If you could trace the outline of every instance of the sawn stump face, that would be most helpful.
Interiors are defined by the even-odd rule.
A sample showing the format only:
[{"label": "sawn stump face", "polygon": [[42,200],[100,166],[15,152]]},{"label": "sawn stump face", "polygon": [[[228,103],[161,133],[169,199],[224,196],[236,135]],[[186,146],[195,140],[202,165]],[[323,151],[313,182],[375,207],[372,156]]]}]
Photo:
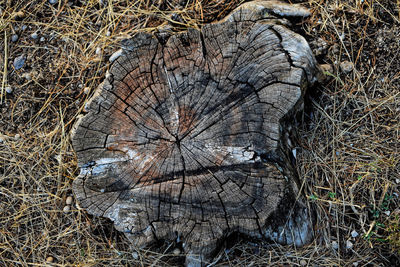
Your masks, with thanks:
[{"label": "sawn stump face", "polygon": [[312,81],[313,56],[303,48],[305,40],[281,26],[253,21],[241,21],[233,20],[205,26],[200,31],[192,30],[162,40],[149,34],[141,34],[126,42],[123,55],[114,62],[106,79],[91,100],[87,114],[79,120],[75,128],[73,143],[81,173],[74,183],[74,191],[82,207],[87,209],[89,213],[107,217],[113,220],[117,229],[124,232],[137,246],[145,245],[157,239],[171,239],[178,238],[184,242],[185,253],[199,254],[204,258],[209,257],[223,236],[233,231],[238,231],[254,237],[263,237],[267,228],[266,223],[271,214],[276,211],[288,192],[296,192],[291,181],[282,172],[282,168],[286,168],[283,158],[281,121],[298,110],[307,81]]}]

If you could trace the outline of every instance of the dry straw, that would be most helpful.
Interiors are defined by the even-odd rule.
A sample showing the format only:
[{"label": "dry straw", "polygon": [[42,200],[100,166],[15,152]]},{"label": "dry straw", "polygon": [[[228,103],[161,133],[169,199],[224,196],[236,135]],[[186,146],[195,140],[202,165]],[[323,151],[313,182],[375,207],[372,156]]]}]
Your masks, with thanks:
[{"label": "dry straw", "polygon": [[[180,31],[222,18],[243,1],[114,0],[59,1],[37,0],[6,0],[0,3],[1,55],[0,160],[0,266],[7,266],[63,266],[67,265],[82,266],[174,266],[183,262],[183,258],[174,256],[174,244],[157,244],[152,248],[132,251],[122,235],[114,231],[110,222],[103,219],[90,217],[72,202],[69,211],[63,212],[67,197],[71,195],[71,182],[77,176],[76,160],[70,143],[69,132],[76,117],[83,109],[87,99],[103,78],[108,67],[107,58],[117,50],[120,38],[142,31],[154,32],[160,27]],[[317,238],[312,244],[304,248],[273,246],[251,240],[243,240],[237,243],[227,242],[228,249],[220,252],[216,266],[358,266],[387,266],[399,264],[399,244],[400,122],[400,48],[399,1],[308,0],[303,2],[313,11],[313,16],[303,24],[296,24],[316,50],[322,39],[328,45],[318,58],[321,63],[332,64],[334,70],[329,81],[310,91],[298,138],[297,164],[300,177],[304,178],[304,192],[316,209],[319,220],[316,226]],[[23,68],[15,70],[10,62],[23,53],[28,56]],[[339,63],[346,60],[353,63],[354,69],[346,75],[340,71]],[[20,38],[12,43],[9,37],[15,34]],[[14,89],[11,95],[4,90],[8,86]],[[32,38],[32,33],[37,33],[37,39]]]}]

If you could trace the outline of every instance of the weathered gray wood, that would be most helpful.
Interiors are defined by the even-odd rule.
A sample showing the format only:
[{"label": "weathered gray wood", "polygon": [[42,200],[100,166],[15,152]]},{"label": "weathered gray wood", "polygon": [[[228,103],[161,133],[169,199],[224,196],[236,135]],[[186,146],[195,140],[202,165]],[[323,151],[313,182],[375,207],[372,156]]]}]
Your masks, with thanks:
[{"label": "weathered gray wood", "polygon": [[[114,62],[104,82],[88,104],[88,114],[79,119],[75,126],[72,140],[81,172],[72,186],[80,205],[92,214],[112,219],[117,229],[124,232],[135,245],[144,246],[157,239],[179,239],[183,241],[188,266],[202,265],[209,261],[222,237],[236,231],[258,238],[266,238],[280,243],[301,245],[308,242],[312,236],[310,218],[302,198],[298,198],[298,188],[289,155],[291,150],[286,139],[291,116],[301,109],[302,97],[308,85],[314,82],[315,60],[305,39],[276,22],[289,23],[274,16],[279,8],[273,9],[271,2],[249,3],[234,12],[222,22],[204,26],[201,31],[191,30],[162,39],[149,34],[141,34],[123,43],[123,55]],[[289,5],[279,4],[290,16],[304,15],[299,8],[293,9]]]}]

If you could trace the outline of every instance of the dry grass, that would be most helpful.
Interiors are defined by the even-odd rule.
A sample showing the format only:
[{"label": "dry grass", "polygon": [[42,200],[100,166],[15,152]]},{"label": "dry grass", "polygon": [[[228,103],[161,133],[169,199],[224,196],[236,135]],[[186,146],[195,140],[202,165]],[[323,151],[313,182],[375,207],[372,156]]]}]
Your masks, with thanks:
[{"label": "dry grass", "polygon": [[[101,81],[109,65],[107,59],[117,49],[119,38],[142,31],[156,31],[157,27],[170,25],[173,30],[182,30],[222,18],[242,1],[151,1],[147,0],[131,1],[92,0],[82,1],[60,1],[52,6],[45,0],[6,0],[0,3],[0,68],[1,74],[0,153],[0,266],[43,266],[50,255],[54,258],[52,265],[109,266],[173,266],[182,262],[182,257],[174,257],[170,255],[173,244],[132,252],[123,236],[113,230],[111,223],[103,219],[90,217],[73,204],[70,212],[63,212],[66,198],[72,194],[70,185],[77,173],[76,162],[68,134],[72,124],[93,91]],[[298,25],[316,49],[318,44],[312,41],[323,38],[327,46],[318,57],[319,63],[331,63],[334,67],[331,80],[310,91],[304,122],[299,134],[298,171],[304,179],[304,192],[315,206],[319,219],[316,226],[317,238],[311,245],[301,249],[241,241],[221,253],[217,265],[242,266],[288,265],[331,266],[392,266],[399,264],[400,236],[399,188],[400,184],[400,22],[400,1],[309,0],[304,2],[315,14],[303,24]],[[353,62],[355,67],[351,73],[343,74],[338,66],[344,59]],[[17,71],[13,67],[13,59],[22,54],[27,55],[25,66]],[[18,42],[11,42],[12,34],[19,34]],[[13,89],[12,95],[5,92],[7,85]],[[346,241],[352,241],[353,248],[346,248]],[[332,248],[332,241],[340,244],[338,249]],[[39,38],[33,40],[30,35],[36,32]],[[360,236],[351,237],[352,231],[356,231]]]}]

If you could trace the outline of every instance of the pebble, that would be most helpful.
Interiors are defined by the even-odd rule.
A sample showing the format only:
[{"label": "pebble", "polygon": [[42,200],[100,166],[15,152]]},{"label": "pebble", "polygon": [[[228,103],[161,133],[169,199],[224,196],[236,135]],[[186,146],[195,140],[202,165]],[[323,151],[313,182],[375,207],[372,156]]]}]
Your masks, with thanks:
[{"label": "pebble", "polygon": [[90,88],[89,87],[85,87],[84,90],[84,94],[88,95],[90,91]]},{"label": "pebble", "polygon": [[65,203],[67,204],[65,205],[71,205],[73,201],[73,200],[72,196],[68,196],[66,199]]},{"label": "pebble", "polygon": [[68,213],[70,211],[70,207],[71,206],[67,205],[63,208],[63,212],[66,213]]},{"label": "pebble", "polygon": [[39,33],[35,32],[31,34],[31,38],[33,39],[37,39],[38,38],[38,34]]},{"label": "pebble", "polygon": [[339,247],[338,243],[336,241],[332,241],[332,243],[331,244],[333,249],[337,250]]},{"label": "pebble", "polygon": [[111,63],[115,61],[116,59],[122,55],[122,49],[120,49],[114,53],[110,56],[109,60]]},{"label": "pebble", "polygon": [[395,180],[396,184],[399,184],[400,183],[400,179],[396,178]]},{"label": "pebble", "polygon": [[321,70],[325,73],[327,72],[332,74],[334,70],[332,65],[330,64],[321,64],[320,66]]},{"label": "pebble", "polygon": [[102,53],[102,51],[100,47],[97,47],[95,53],[98,57],[101,57]]},{"label": "pebble", "polygon": [[24,31],[27,29],[27,25],[22,25],[21,30]]},{"label": "pebble", "polygon": [[384,213],[386,216],[390,216],[391,212],[388,210],[389,211],[385,211]]},{"label": "pebble", "polygon": [[341,71],[345,73],[349,73],[353,70],[354,66],[352,62],[346,61],[344,61],[340,63],[340,69],[343,70]]},{"label": "pebble", "polygon": [[15,13],[15,16],[22,19],[23,18],[25,17],[25,13],[22,11],[17,11],[19,12]]},{"label": "pebble", "polygon": [[348,249],[352,249],[353,247],[353,243],[349,240],[347,240],[346,243],[346,248]]},{"label": "pebble", "polygon": [[354,238],[358,236],[359,236],[358,232],[354,230],[351,232],[351,236]]},{"label": "pebble", "polygon": [[13,65],[16,70],[20,69],[24,66],[26,58],[27,57],[23,54],[19,56],[14,59],[13,64]]},{"label": "pebble", "polygon": [[326,54],[328,48],[328,44],[327,43],[324,39],[320,38],[319,39],[313,42],[313,43],[316,47],[315,51],[314,52],[316,56],[317,56],[321,55]]},{"label": "pebble", "polygon": [[179,248],[175,248],[172,252],[173,255],[177,256],[181,254],[181,250]]},{"label": "pebble", "polygon": [[31,74],[29,73],[24,73],[23,72],[22,77],[29,81],[33,80],[32,79]]},{"label": "pebble", "polygon": [[307,261],[303,259],[301,260],[300,261],[300,265],[302,266],[306,266],[307,265]]},{"label": "pebble", "polygon": [[42,36],[40,39],[40,42],[44,42],[45,40],[44,36],[43,38]]},{"label": "pebble", "polygon": [[15,134],[14,138],[15,140],[19,140],[21,136],[19,135],[21,134]]},{"label": "pebble", "polygon": [[46,258],[46,262],[51,263],[55,260],[54,259],[52,256],[50,256]]},{"label": "pebble", "polygon": [[58,0],[49,0],[49,3],[53,5],[56,4],[57,4]]},{"label": "pebble", "polygon": [[334,70],[331,64],[321,64],[320,66],[319,64],[320,72],[317,73],[317,79],[321,82],[326,82],[332,79],[332,75],[334,71]]},{"label": "pebble", "polygon": [[136,261],[139,257],[139,254],[135,251],[133,253],[132,251],[132,256]]},{"label": "pebble", "polygon": [[19,38],[20,37],[16,34],[13,34],[11,37],[11,41],[13,42],[17,42]]},{"label": "pebble", "polygon": [[10,94],[14,91],[13,90],[10,86],[6,86],[5,89],[5,91],[9,94]]},{"label": "pebble", "polygon": [[107,30],[106,35],[108,38],[111,34],[111,32],[109,31],[108,32]]}]

